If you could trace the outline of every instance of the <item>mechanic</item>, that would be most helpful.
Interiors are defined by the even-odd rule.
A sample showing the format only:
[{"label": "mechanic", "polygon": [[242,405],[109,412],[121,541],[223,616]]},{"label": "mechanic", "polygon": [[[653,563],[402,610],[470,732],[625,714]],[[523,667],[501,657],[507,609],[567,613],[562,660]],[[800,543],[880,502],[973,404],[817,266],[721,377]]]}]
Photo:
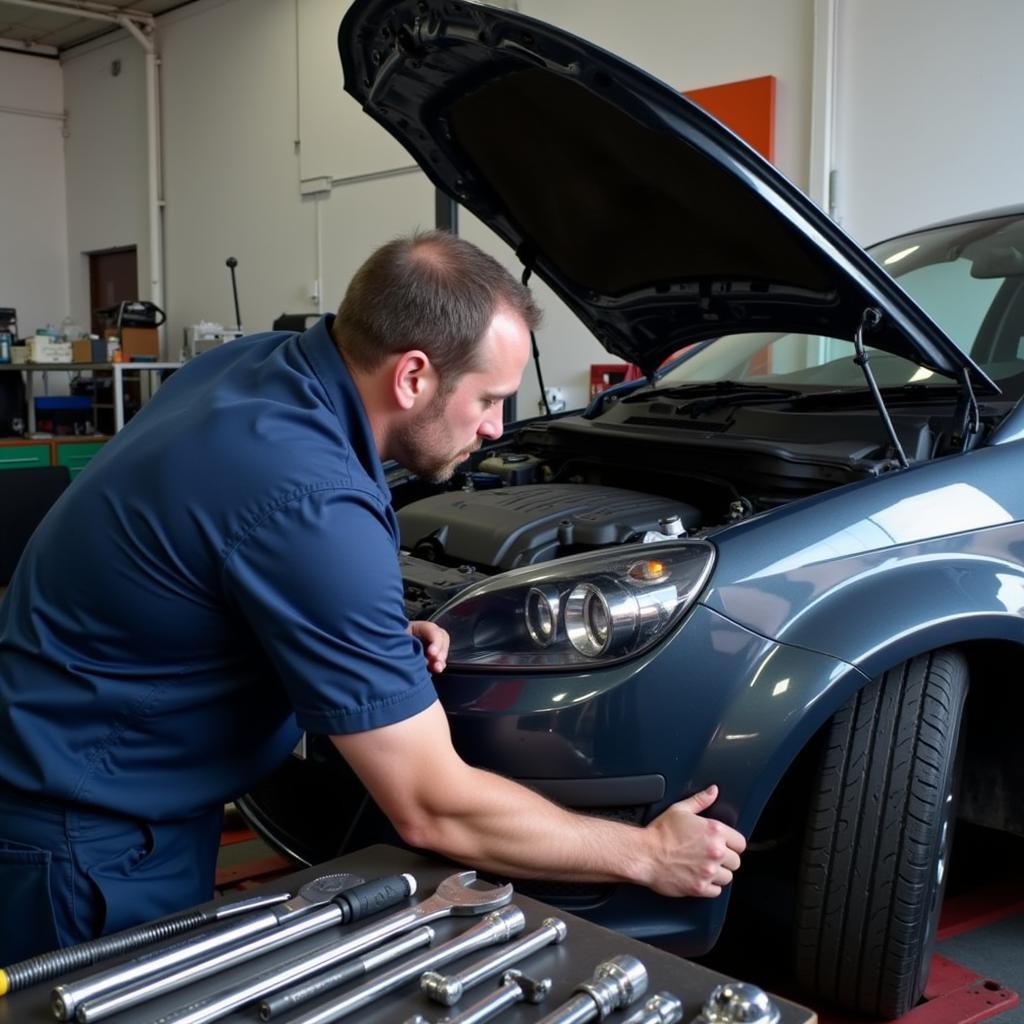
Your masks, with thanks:
[{"label": "mechanic", "polygon": [[731,880],[746,842],[737,831],[700,815],[716,798],[715,786],[675,804],[645,828],[569,813],[512,781],[470,767],[455,752],[430,674],[444,671],[449,637],[436,624],[406,621],[397,559],[398,529],[381,460],[395,459],[419,475],[443,482],[476,446],[502,433],[502,402],[518,388],[539,314],[527,290],[488,255],[458,237],[432,231],[389,243],[374,253],[355,275],[338,313],[302,333],[257,333],[203,354],[174,374],[53,507],[26,547],[0,613],[0,964],[152,919],[211,898],[224,803],[240,796],[284,761],[303,730],[328,735],[407,843],[499,875],[639,883],[669,895],[715,896]]}]

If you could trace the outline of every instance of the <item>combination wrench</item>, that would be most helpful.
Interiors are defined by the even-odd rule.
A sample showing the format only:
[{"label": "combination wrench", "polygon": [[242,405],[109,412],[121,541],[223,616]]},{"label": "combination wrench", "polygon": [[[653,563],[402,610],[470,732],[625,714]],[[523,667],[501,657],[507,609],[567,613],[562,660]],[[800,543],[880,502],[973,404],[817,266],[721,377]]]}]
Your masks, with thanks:
[{"label": "combination wrench", "polygon": [[138,982],[131,964],[53,988],[50,1005],[57,1020],[69,1020],[73,1014],[82,1024],[89,1024],[163,993],[250,959],[256,956],[332,926],[356,921],[396,905],[416,891],[415,879],[408,875],[394,875],[364,883],[339,893],[323,906],[311,908],[278,926],[216,950],[204,959],[192,957],[156,975],[149,969]]},{"label": "combination wrench", "polygon": [[498,975],[508,968],[549,944],[562,942],[567,935],[567,926],[560,918],[545,918],[540,928],[505,948],[472,964],[456,975],[445,975],[432,970],[424,973],[420,980],[420,989],[433,1001],[450,1007],[458,1002],[468,989],[491,977]]},{"label": "combination wrench", "polygon": [[647,991],[647,970],[635,956],[619,955],[598,965],[591,979],[578,985],[574,990],[576,994],[559,1008],[542,1018],[537,1024],[581,1024],[596,1019],[602,1020],[614,1011],[632,1004]]},{"label": "combination wrench", "polygon": [[[518,970],[509,970],[502,975],[498,989],[494,992],[466,1009],[456,1016],[442,1018],[435,1024],[484,1024],[507,1008],[520,1002],[540,1003],[550,991],[552,984],[551,978],[536,980],[523,976]],[[408,1019],[404,1024],[430,1024],[423,1016],[417,1015]]]},{"label": "combination wrench", "polygon": [[[416,977],[425,971],[458,958],[482,947],[506,941],[525,927],[525,916],[517,906],[507,906],[484,916],[483,920],[448,942],[424,953],[380,975],[347,993],[289,1021],[289,1024],[326,1024],[340,1019],[364,1007]],[[267,1019],[263,1015],[261,1006],[261,1019]]]}]

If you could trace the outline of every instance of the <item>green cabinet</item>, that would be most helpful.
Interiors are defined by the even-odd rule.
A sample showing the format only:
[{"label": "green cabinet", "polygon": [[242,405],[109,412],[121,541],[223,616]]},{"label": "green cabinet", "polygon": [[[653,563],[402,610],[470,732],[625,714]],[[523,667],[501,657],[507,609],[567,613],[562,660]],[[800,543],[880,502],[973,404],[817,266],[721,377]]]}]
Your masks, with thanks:
[{"label": "green cabinet", "polygon": [[56,457],[54,462],[58,465],[67,466],[72,480],[78,475],[95,454],[99,452],[103,446],[103,442],[67,442],[55,441],[54,445]]},{"label": "green cabinet", "polygon": [[0,470],[45,467],[51,465],[51,448],[49,442],[42,442],[38,444],[15,443],[0,445]]},{"label": "green cabinet", "polygon": [[41,440],[0,439],[0,471],[7,469],[21,469],[54,466],[66,466],[72,480],[102,448],[105,439],[99,438],[80,439],[68,437]]}]

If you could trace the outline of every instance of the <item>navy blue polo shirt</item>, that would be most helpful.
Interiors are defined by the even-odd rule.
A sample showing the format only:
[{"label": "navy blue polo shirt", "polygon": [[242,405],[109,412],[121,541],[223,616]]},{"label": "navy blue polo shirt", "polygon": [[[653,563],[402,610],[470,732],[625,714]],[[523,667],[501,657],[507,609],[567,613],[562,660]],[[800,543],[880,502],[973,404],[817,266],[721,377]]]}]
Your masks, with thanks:
[{"label": "navy blue polo shirt", "polygon": [[232,342],[194,359],[171,377],[119,435],[113,438],[58,501],[32,537],[0,608],[0,780],[31,793],[84,803],[155,821],[187,816],[240,795],[285,758],[303,729],[330,735],[364,731],[406,719],[437,699],[419,642],[408,635],[397,559],[398,533],[389,493],[360,397],[329,335],[330,316],[302,334],[267,333]]}]

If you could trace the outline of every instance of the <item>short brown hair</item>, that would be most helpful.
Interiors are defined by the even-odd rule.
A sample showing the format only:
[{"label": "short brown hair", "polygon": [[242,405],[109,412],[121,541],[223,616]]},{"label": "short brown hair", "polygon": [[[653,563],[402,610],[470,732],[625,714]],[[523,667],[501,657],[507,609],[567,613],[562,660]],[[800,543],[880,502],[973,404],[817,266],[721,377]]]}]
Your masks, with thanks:
[{"label": "short brown hair", "polygon": [[442,231],[424,231],[388,242],[373,253],[352,277],[332,328],[334,340],[345,359],[359,369],[372,371],[391,355],[415,349],[423,350],[437,369],[443,389],[452,388],[461,375],[476,368],[478,344],[498,309],[504,306],[520,316],[532,331],[542,316],[527,288],[520,283],[496,260],[466,240]]}]

